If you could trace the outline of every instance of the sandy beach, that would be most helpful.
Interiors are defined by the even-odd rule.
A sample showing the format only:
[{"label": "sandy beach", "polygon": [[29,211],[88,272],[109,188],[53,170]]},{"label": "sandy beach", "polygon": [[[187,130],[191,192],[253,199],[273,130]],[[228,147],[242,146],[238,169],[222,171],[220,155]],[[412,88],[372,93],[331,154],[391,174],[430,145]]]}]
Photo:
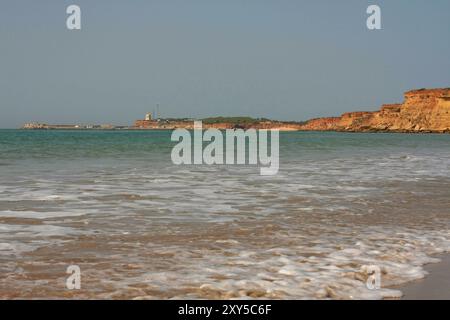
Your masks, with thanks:
[{"label": "sandy beach", "polygon": [[425,269],[429,273],[425,278],[411,282],[403,286],[396,288],[402,291],[404,295],[401,299],[406,300],[450,300],[450,254],[439,256],[442,262],[425,265]]}]

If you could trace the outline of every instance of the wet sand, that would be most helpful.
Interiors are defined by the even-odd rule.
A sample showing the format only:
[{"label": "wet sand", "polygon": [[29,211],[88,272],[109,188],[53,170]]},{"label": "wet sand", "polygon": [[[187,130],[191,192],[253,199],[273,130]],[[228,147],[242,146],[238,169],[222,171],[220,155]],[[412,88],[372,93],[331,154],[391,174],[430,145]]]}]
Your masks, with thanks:
[{"label": "wet sand", "polygon": [[[403,284],[424,276],[423,264],[438,260],[429,258],[450,249],[450,136],[375,134],[313,133],[283,133],[280,142],[280,173],[275,177],[262,177],[258,166],[177,166],[171,162],[172,141],[170,132],[25,131],[11,130],[0,134],[0,184],[0,299],[295,299],[382,299],[402,296],[398,290],[367,290],[367,273],[361,272],[361,266],[383,266],[381,284]],[[67,268],[76,264],[81,270],[81,289],[74,291],[67,288]]]},{"label": "wet sand", "polygon": [[425,266],[426,270],[429,274],[423,279],[411,282],[398,288],[402,291],[404,295],[401,299],[408,300],[450,300],[450,254],[446,254],[438,258],[442,260],[441,262]]}]

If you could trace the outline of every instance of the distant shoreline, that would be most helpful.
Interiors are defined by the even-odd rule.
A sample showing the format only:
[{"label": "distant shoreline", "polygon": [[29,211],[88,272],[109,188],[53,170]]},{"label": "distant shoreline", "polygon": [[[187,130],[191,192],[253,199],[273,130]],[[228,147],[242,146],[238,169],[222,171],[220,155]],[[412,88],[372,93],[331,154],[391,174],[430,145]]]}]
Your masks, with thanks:
[{"label": "distant shoreline", "polygon": [[278,121],[265,118],[239,117],[216,117],[200,119],[176,118],[153,118],[151,114],[147,113],[144,119],[138,120],[131,126],[118,126],[110,124],[97,125],[59,124],[27,123],[21,128],[32,130],[155,130],[194,129],[194,121],[201,121],[204,129],[217,129],[221,130],[232,129],[245,129],[292,131],[317,131],[379,133],[450,133],[450,88],[440,88],[436,89],[420,89],[406,92],[404,102],[399,104],[384,104],[379,111],[369,112],[370,111],[348,112],[338,117],[329,117],[312,119],[306,122],[292,121]]},{"label": "distant shoreline", "polygon": [[[445,135],[450,134],[450,131],[434,131],[430,130],[426,131],[400,130],[367,130],[361,131],[339,130],[322,130],[300,129],[285,130],[282,128],[277,128],[275,127],[271,129],[279,130],[281,132],[302,132],[309,133],[317,132],[317,133],[321,132],[359,134],[363,133],[374,134],[403,134],[426,135],[430,134],[441,135]],[[107,129],[79,128],[57,128],[40,129],[16,128],[0,128],[0,130],[11,130],[34,131],[78,131],[82,132],[91,131],[143,131],[141,132],[150,131],[171,131],[180,128],[184,128],[188,130],[192,130],[194,129],[189,127],[159,128],[134,128],[131,127],[127,128],[111,128]],[[250,127],[246,128],[241,128],[246,130],[249,129],[260,129],[255,127]],[[219,128],[219,130],[226,130],[226,128]]]}]

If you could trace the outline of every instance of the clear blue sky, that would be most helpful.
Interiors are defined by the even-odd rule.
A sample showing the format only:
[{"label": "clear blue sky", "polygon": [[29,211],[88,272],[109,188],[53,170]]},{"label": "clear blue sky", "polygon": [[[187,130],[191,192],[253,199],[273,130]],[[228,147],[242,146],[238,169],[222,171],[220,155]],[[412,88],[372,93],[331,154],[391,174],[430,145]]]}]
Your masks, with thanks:
[{"label": "clear blue sky", "polygon": [[[160,103],[162,115],[168,117],[194,117],[246,115],[286,120],[303,120],[314,117],[338,115],[345,111],[377,109],[381,103],[400,102],[404,91],[415,88],[450,86],[450,0],[402,0],[388,1],[342,0],[270,0],[159,0],[94,0],[2,0],[0,12],[0,127],[16,127],[28,121],[51,123],[101,123],[130,124]],[[366,27],[366,9],[369,4],[379,4],[382,9],[382,31],[369,31]],[[66,30],[66,6],[77,3],[82,9],[82,31]]]}]

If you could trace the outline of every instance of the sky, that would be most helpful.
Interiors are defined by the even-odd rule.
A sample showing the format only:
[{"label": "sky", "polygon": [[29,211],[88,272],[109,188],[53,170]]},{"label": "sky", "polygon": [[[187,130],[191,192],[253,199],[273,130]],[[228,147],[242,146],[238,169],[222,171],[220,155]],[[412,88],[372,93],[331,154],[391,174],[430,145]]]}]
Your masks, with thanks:
[{"label": "sky", "polygon": [[[402,102],[405,90],[427,87],[450,87],[450,0],[344,0],[340,1],[330,0],[115,0],[2,0],[0,6],[0,128],[16,128],[28,121],[52,124],[106,124],[129,125],[160,105],[160,116],[199,118],[214,116],[247,116],[300,121],[323,116],[335,116],[347,111],[376,110],[383,103]],[[381,7],[382,30],[368,30],[366,26],[367,8],[372,3]],[[81,30],[68,30],[66,26],[66,9],[71,3],[81,7]]]}]

